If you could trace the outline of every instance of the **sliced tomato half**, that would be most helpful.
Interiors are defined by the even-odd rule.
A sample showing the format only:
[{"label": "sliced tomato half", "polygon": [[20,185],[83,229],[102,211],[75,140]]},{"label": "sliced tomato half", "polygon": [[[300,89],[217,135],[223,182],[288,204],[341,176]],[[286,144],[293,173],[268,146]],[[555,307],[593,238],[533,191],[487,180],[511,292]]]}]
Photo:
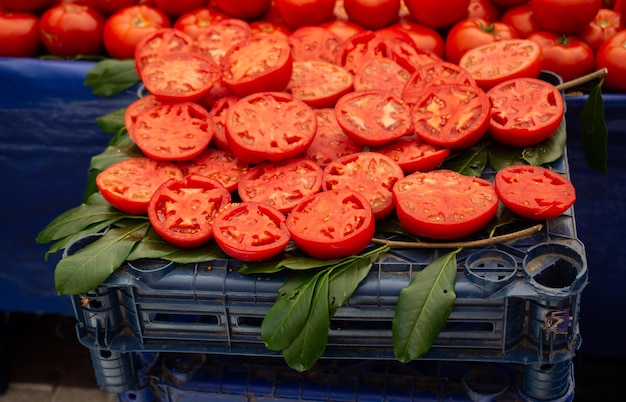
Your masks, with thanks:
[{"label": "sliced tomato half", "polygon": [[575,188],[569,179],[561,174],[541,166],[521,165],[513,165],[498,171],[494,181],[496,192],[505,206],[514,212],[529,219],[540,220],[556,218],[573,205],[576,199]]},{"label": "sliced tomato half", "polygon": [[164,103],[156,105],[138,115],[137,119],[129,132],[130,137],[144,154],[158,160],[178,161],[189,160],[201,154],[208,146],[215,132],[214,125],[208,111],[198,104],[191,102],[182,102],[178,103]]},{"label": "sliced tomato half", "polygon": [[370,243],[374,233],[375,223],[370,203],[361,195],[349,189],[324,191],[312,195],[305,199],[292,210],[287,218],[287,227],[295,244],[304,252],[313,258],[322,259],[332,259],[346,257],[360,252]]},{"label": "sliced tomato half", "polygon": [[148,157],[137,157],[120,161],[111,165],[98,174],[96,178],[96,185],[102,195],[110,204],[124,212],[131,214],[146,214],[152,196],[158,187],[167,180],[172,179],[183,180],[183,174],[180,168],[172,162],[158,161]]},{"label": "sliced tomato half", "polygon": [[152,228],[167,242],[181,248],[194,248],[202,245],[213,239],[212,221],[218,211],[231,201],[230,192],[219,182],[206,176],[192,175],[181,180],[171,179],[159,186],[151,198],[148,209],[148,215]]},{"label": "sliced tomato half", "polygon": [[167,102],[200,101],[220,78],[219,67],[213,60],[206,56],[193,52],[177,52],[162,55],[155,58],[143,68],[142,79],[146,89],[160,101]]},{"label": "sliced tomato half", "polygon": [[223,208],[213,220],[213,227],[214,239],[221,249],[231,257],[244,262],[261,261],[271,258],[281,253],[290,241],[290,233],[286,225],[286,218],[281,212],[266,204],[254,202],[242,202],[240,203],[232,203]]},{"label": "sliced tomato half", "polygon": [[466,176],[453,171],[440,169],[427,172],[416,172],[405,177],[394,186],[393,195],[399,222],[409,232],[417,236],[443,240],[448,239],[462,238],[471,235],[485,226],[495,217],[498,206],[498,198],[493,185],[482,178]]},{"label": "sliced tomato half", "polygon": [[438,167],[450,154],[449,149],[430,144],[425,142],[416,134],[408,134],[380,147],[374,147],[370,150],[376,152],[386,155],[396,162],[402,169],[405,174],[409,174],[419,170],[423,172],[432,170]]},{"label": "sliced tomato half", "polygon": [[337,121],[347,135],[360,145],[378,146],[400,137],[410,132],[412,128],[411,111],[408,105],[398,96],[387,90],[376,89],[372,90],[354,91],[345,95],[338,100],[335,109]]},{"label": "sliced tomato half", "polygon": [[242,201],[252,201],[265,203],[286,214],[292,210],[303,199],[312,194],[319,192],[322,187],[323,169],[313,161],[303,158],[294,158],[285,161],[260,163],[254,166],[241,178],[237,190]]},{"label": "sliced tomato half", "polygon": [[193,175],[199,175],[211,178],[221,183],[230,192],[235,191],[241,178],[248,172],[249,165],[239,160],[231,151],[213,148],[208,148],[198,156],[188,161],[178,163],[185,177]]},{"label": "sliced tomato half", "polygon": [[329,62],[312,60],[314,61],[297,61],[293,63],[293,69],[291,79],[286,88],[286,92],[290,93],[293,97],[302,101],[312,107],[317,108],[325,108],[334,107],[338,99],[353,90],[353,76],[348,71],[341,67]]},{"label": "sliced tomato half", "polygon": [[466,148],[478,142],[486,132],[489,126],[490,106],[489,99],[484,91],[478,87],[474,86],[455,84],[444,84],[430,87],[414,105],[412,117],[414,130],[424,141],[438,146],[455,150]]},{"label": "sliced tomato half", "polygon": [[551,84],[545,81],[533,78],[518,78],[503,82],[490,89],[487,93],[491,103],[491,114],[489,132],[492,138],[503,144],[519,147],[526,147],[535,145],[551,136],[556,131],[564,117],[564,103],[561,93]]}]

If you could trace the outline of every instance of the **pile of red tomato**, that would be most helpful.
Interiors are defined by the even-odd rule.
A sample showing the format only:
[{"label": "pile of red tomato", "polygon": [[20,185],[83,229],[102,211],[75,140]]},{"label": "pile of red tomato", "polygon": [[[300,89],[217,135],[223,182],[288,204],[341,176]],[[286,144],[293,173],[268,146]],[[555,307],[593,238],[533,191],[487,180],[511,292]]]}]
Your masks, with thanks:
[{"label": "pile of red tomato", "polygon": [[[564,100],[554,86],[536,78],[546,65],[550,52],[519,24],[529,18],[503,25],[507,12],[540,2],[544,8],[557,1],[537,0],[518,6],[519,0],[497,0],[498,5],[466,0],[443,1],[277,0],[154,1],[122,6],[123,1],[90,1],[88,6],[82,1],[36,7],[39,38],[49,52],[64,57],[105,52],[113,58],[132,59],[148,94],[127,107],[123,120],[130,138],[144,155],[113,164],[97,176],[96,186],[107,201],[128,214],[147,214],[156,233],[178,247],[197,247],[214,239],[227,254],[242,261],[264,260],[281,252],[290,240],[309,255],[327,260],[357,253],[370,243],[377,222],[395,212],[400,223],[415,236],[438,239],[461,238],[475,233],[494,218],[500,202],[523,217],[542,220],[557,217],[575,202],[575,189],[565,177],[544,167],[521,165],[500,169],[493,183],[437,167],[454,151],[470,148],[486,135],[507,146],[529,147],[549,138],[564,118]],[[596,1],[575,1],[568,23],[589,6]],[[0,18],[15,19],[19,12],[4,12]],[[588,17],[577,26],[591,26],[593,19]],[[575,43],[571,31],[559,35]],[[573,54],[572,48],[554,44]],[[565,26],[552,27],[551,35]],[[487,11],[503,13],[500,19]]]},{"label": "pile of red tomato", "polygon": [[141,37],[161,27],[176,27],[195,37],[200,29],[220,19],[235,18],[247,21],[254,32],[279,31],[287,36],[301,26],[321,25],[327,27],[343,39],[363,29],[374,30],[391,27],[404,30],[414,38],[419,46],[455,64],[466,50],[479,44],[507,38],[528,38],[540,44],[544,53],[544,68],[560,75],[566,81],[605,67],[609,69],[605,89],[618,92],[626,92],[626,35],[623,31],[625,7],[623,0],[454,0],[445,2],[434,0],[247,0],[231,1],[223,0],[0,0],[0,56],[28,57],[48,53],[67,58],[83,55],[104,55],[114,58],[133,58],[132,50]]}]

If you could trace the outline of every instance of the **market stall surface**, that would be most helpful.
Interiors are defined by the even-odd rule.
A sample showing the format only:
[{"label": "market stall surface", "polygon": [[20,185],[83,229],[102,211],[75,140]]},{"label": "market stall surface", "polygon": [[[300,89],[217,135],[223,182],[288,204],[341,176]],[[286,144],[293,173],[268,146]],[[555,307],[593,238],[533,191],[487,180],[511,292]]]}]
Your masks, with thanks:
[{"label": "market stall surface", "polygon": [[[0,353],[0,392],[0,402],[117,402],[117,395],[101,391],[97,385],[88,349],[78,343],[74,328],[76,321],[73,317],[45,314],[6,313],[2,318]],[[611,359],[604,357],[578,355],[574,360],[576,387],[574,402],[589,401],[597,402],[621,400],[617,396],[624,393],[621,382],[626,376],[626,362],[622,359]]]}]

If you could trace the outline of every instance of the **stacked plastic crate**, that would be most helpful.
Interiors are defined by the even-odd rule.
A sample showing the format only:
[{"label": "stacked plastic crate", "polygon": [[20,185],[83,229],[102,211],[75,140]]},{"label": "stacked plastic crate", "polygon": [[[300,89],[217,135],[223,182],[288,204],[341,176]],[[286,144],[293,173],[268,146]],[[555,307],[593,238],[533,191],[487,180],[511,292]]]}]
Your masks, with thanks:
[{"label": "stacked plastic crate", "polygon": [[[90,350],[98,383],[104,390],[118,394],[120,400],[136,401],[255,400],[360,400],[572,400],[574,392],[573,357],[581,342],[578,323],[581,292],[588,281],[584,247],[577,237],[574,214],[572,208],[558,218],[545,222],[541,231],[521,239],[480,248],[465,248],[457,256],[456,303],[445,327],[429,351],[413,363],[403,364],[394,359],[391,326],[399,291],[408,285],[415,274],[449,249],[393,249],[378,260],[347,304],[340,308],[331,321],[326,352],[313,369],[300,373],[287,367],[278,353],[267,350],[261,337],[261,324],[285,278],[277,275],[248,276],[238,273],[239,261],[223,259],[200,264],[175,264],[159,260],[126,262],[101,287],[73,298],[79,341]],[[562,174],[569,174],[565,156],[551,167]],[[65,251],[71,253],[83,246],[89,237]]]}]

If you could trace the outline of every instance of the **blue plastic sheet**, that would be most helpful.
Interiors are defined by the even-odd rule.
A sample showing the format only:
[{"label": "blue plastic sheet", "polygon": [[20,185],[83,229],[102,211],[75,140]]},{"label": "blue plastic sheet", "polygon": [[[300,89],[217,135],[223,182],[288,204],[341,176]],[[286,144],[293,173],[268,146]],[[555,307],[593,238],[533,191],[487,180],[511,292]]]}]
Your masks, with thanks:
[{"label": "blue plastic sheet", "polygon": [[91,157],[103,151],[112,136],[104,132],[96,125],[96,118],[127,106],[137,95],[134,89],[112,97],[103,98],[92,95],[91,88],[84,86],[84,78],[94,62],[45,60],[17,58],[0,58],[0,164],[2,227],[0,231],[0,310],[27,312],[45,312],[73,315],[70,298],[56,296],[52,275],[59,256],[52,255],[48,261],[43,260],[49,245],[36,245],[35,237],[50,221],[63,212],[80,204],[85,190],[88,168]]},{"label": "blue plastic sheet", "polygon": [[579,351],[585,354],[626,358],[626,344],[623,340],[626,329],[626,303],[624,298],[626,294],[626,95],[604,95],[605,107],[605,116],[609,130],[607,174],[603,175],[592,170],[588,167],[581,142],[581,134],[582,128],[579,117],[586,98],[580,97],[569,99],[567,105],[568,156],[570,168],[570,175],[577,192],[577,199],[574,206],[578,236],[585,245],[589,272],[589,283],[582,294],[580,323],[583,342]]}]

